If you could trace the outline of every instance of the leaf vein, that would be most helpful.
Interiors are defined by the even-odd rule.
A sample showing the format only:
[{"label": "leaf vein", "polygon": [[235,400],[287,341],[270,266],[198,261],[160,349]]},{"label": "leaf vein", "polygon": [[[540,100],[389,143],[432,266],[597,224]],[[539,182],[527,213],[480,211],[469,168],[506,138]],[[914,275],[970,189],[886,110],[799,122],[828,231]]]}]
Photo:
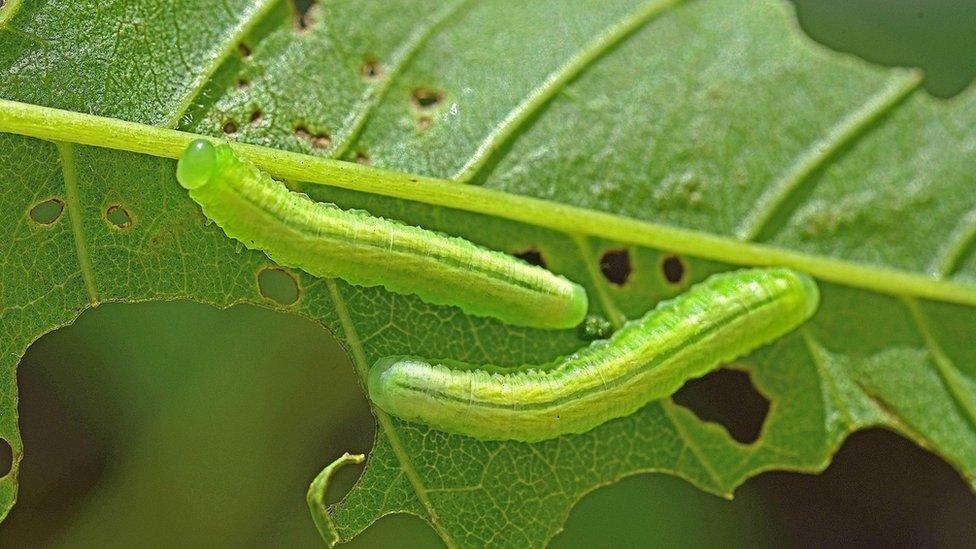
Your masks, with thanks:
[{"label": "leaf vein", "polygon": [[[457,547],[450,534],[443,526],[431,501],[426,487],[413,465],[409,455],[392,424],[390,417],[384,412],[375,407],[371,406],[384,434],[390,442],[391,448],[401,465],[402,470],[429,516],[430,522],[449,548]],[[362,380],[367,379],[369,367],[363,347],[358,337],[357,331],[345,303],[340,293],[335,280],[329,279],[326,283],[338,317],[344,331],[345,339],[349,346],[358,374]]]},{"label": "leaf vein", "polygon": [[277,0],[256,0],[256,6],[248,13],[244,15],[239,23],[228,37],[223,47],[204,69],[199,71],[196,78],[176,105],[170,118],[164,121],[164,127],[172,128],[178,125],[181,118],[186,112],[209,82],[211,77],[235,50],[239,41],[256,27],[277,3]]},{"label": "leaf vein", "polygon": [[902,298],[931,356],[937,372],[943,384],[972,430],[976,434],[976,402],[965,386],[966,381],[953,362],[945,353],[935,338],[929,326],[924,313],[919,306],[917,300],[910,298]]},{"label": "leaf vein", "polygon": [[684,443],[684,448],[690,451],[708,475],[717,489],[727,491],[725,484],[718,473],[694,440],[685,430],[681,423],[674,415],[676,405],[669,399],[661,400],[661,406],[666,416],[674,427]]},{"label": "leaf vein", "polygon": [[921,85],[923,79],[920,70],[900,70],[890,77],[881,89],[866,102],[836,123],[824,136],[801,151],[779,179],[770,184],[759,198],[751,213],[744,217],[735,232],[736,236],[743,240],[756,240],[766,231],[774,217],[780,213],[790,199],[810,176],[827,165],[842,148],[855,142],[875,122],[898,106]]},{"label": "leaf vein", "polygon": [[10,20],[12,20],[24,5],[24,0],[8,0],[0,12],[0,29],[5,29]]},{"label": "leaf vein", "polygon": [[[838,388],[833,374],[825,362],[822,346],[807,327],[802,327],[799,331],[807,351],[821,379],[821,395],[825,413],[830,409],[835,409],[840,415],[847,430],[853,429],[857,424],[848,409],[841,400],[842,394]],[[829,417],[825,417],[825,429],[829,432],[834,426]]]},{"label": "leaf vein", "polygon": [[332,158],[340,158],[348,152],[351,146],[355,143],[380,103],[386,96],[390,88],[405,68],[409,65],[419,52],[440,29],[448,21],[454,16],[470,5],[472,0],[463,0],[442,10],[429,19],[427,24],[415,30],[393,55],[393,60],[389,72],[385,74],[380,82],[366,88],[359,101],[361,107],[348,127],[348,133],[337,145],[331,154]]},{"label": "leaf vein", "polygon": [[473,155],[451,179],[461,183],[469,183],[479,176],[494,154],[517,134],[518,130],[570,83],[581,75],[598,60],[639,31],[642,27],[667,10],[686,0],[651,0],[610,27],[554,72],[549,74],[541,84],[530,92],[523,101],[510,111],[497,127],[478,146]]},{"label": "leaf vein", "polygon": [[91,305],[97,305],[100,301],[90,256],[84,232],[84,220],[79,195],[73,155],[73,145],[65,142],[56,142],[62,165],[62,171],[65,184],[65,205],[70,221],[79,267]]},{"label": "leaf vein", "polygon": [[626,318],[606,291],[606,287],[596,270],[597,268],[587,237],[579,234],[570,235],[576,244],[584,264],[590,277],[603,310],[608,316],[611,323],[615,328],[619,328],[626,322]]},{"label": "leaf vein", "polygon": [[976,208],[965,214],[949,236],[947,245],[943,247],[942,253],[934,259],[929,268],[929,272],[934,276],[941,278],[946,278],[950,276],[959,268],[959,264],[965,255],[966,251],[976,242]]}]

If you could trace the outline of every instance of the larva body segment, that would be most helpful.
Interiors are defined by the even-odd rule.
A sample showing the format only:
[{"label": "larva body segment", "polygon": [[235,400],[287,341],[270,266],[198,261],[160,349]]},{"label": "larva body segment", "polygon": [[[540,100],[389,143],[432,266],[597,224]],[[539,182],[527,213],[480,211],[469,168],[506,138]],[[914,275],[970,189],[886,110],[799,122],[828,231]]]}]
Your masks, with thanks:
[{"label": "larva body segment", "polygon": [[572,328],[583,320],[588,304],[585,290],[573,282],[508,255],[483,248],[461,238],[452,237],[352,210],[343,210],[333,205],[315,202],[303,194],[294,193],[250,163],[237,157],[230,147],[199,140],[192,143],[179,161],[176,177],[203,210],[228,235],[251,249],[260,249],[279,265],[299,268],[317,277],[337,277],[359,286],[382,286],[393,292],[417,295],[429,303],[457,306],[468,314],[494,317],[511,324],[551,329]]},{"label": "larva body segment", "polygon": [[640,319],[628,323],[606,340],[599,341],[551,364],[504,369],[493,366],[477,366],[412,357],[390,357],[379,360],[369,372],[368,395],[379,408],[404,419],[423,422],[437,429],[489,440],[539,441],[571,433],[583,433],[611,419],[630,415],[651,401],[671,395],[686,382],[790,332],[811,317],[819,305],[819,290],[811,277],[785,268],[745,270],[715,275],[672,300],[663,302]]}]

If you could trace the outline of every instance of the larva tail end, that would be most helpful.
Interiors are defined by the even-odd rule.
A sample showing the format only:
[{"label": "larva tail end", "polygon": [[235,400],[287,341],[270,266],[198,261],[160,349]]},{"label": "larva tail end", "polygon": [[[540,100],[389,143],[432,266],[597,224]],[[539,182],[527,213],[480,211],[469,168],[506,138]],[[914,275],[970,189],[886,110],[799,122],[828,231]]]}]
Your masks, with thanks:
[{"label": "larva tail end", "polygon": [[216,148],[208,141],[201,138],[190,143],[178,162],[176,175],[179,182],[185,189],[193,189],[201,187],[209,181],[216,167],[217,161]]},{"label": "larva tail end", "polygon": [[586,291],[580,284],[572,283],[572,291],[570,299],[571,304],[568,316],[567,328],[572,328],[577,326],[585,320],[589,306],[589,299]]},{"label": "larva tail end", "polygon": [[804,320],[808,319],[814,315],[818,308],[820,303],[820,294],[818,285],[812,277],[805,273],[795,273],[800,283],[804,297],[804,302],[807,307],[804,313]]},{"label": "larva tail end", "polygon": [[391,369],[404,357],[396,356],[391,356],[382,358],[376,361],[368,373],[367,380],[367,392],[370,400],[377,406],[387,412],[394,412],[390,408],[389,399],[386,398],[388,393],[389,384],[385,378],[390,375]]}]

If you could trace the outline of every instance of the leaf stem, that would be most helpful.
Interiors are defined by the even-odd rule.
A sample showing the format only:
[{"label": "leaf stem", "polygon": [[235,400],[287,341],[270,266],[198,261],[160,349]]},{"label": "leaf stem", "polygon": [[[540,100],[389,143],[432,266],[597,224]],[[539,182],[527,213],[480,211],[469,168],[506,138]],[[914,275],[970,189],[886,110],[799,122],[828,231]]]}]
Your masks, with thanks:
[{"label": "leaf stem", "polygon": [[[469,185],[463,185],[447,180],[384,170],[355,163],[315,157],[248,144],[231,143],[237,152],[277,178],[309,182],[439,206],[515,221],[571,234],[581,234],[742,266],[785,266],[804,271],[823,281],[898,296],[907,296],[976,306],[976,285],[952,281],[930,275],[815,255],[621,216],[606,212]],[[0,131],[53,141],[61,141],[177,159],[190,141],[204,136],[79,113],[8,101],[0,99]]]}]

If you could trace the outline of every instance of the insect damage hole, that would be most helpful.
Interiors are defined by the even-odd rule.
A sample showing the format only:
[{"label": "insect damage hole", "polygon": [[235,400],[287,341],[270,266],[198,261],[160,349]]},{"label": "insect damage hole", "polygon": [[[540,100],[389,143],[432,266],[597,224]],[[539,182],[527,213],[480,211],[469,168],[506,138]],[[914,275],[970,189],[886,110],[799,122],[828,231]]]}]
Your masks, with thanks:
[{"label": "insect damage hole", "polygon": [[258,273],[257,281],[259,290],[262,296],[284,306],[291,305],[298,301],[300,294],[297,280],[290,272],[278,267],[266,267]]},{"label": "insect damage hole", "polygon": [[235,134],[238,130],[238,126],[233,120],[229,120],[224,122],[222,126],[222,131],[226,134]]},{"label": "insect damage hole", "polygon": [[[13,451],[11,445],[6,439],[0,438],[0,477],[6,477],[11,471],[13,464]],[[0,0],[0,7],[2,7],[2,0]]]},{"label": "insect damage hole", "polygon": [[600,269],[605,278],[611,283],[622,286],[628,281],[632,272],[632,268],[629,250],[625,249],[607,250],[601,257],[600,262]]},{"label": "insect damage hole", "polygon": [[673,255],[668,255],[663,258],[660,264],[662,274],[668,283],[674,285],[680,284],[684,281],[687,269],[684,262],[679,256]]},{"label": "insect damage hole", "polygon": [[361,76],[368,81],[374,81],[380,79],[383,73],[382,66],[377,58],[373,57],[366,57],[364,60],[360,70]]},{"label": "insect damage hole", "polygon": [[429,110],[434,108],[444,100],[444,93],[441,91],[423,87],[414,89],[411,94],[411,101],[415,108],[422,110]]},{"label": "insect damage hole", "polygon": [[293,15],[294,21],[294,27],[299,33],[306,32],[315,25],[315,10],[313,9],[317,0],[292,0]]},{"label": "insect damage hole", "polygon": [[758,439],[770,405],[769,401],[755,389],[748,373],[740,370],[721,368],[710,373],[704,377],[689,381],[672,397],[674,402],[692,410],[700,419],[721,424],[737,442],[750,445]]},{"label": "insect damage hole", "polygon": [[303,124],[300,124],[295,127],[294,133],[297,138],[310,143],[313,148],[318,149],[326,149],[330,147],[332,143],[330,134],[325,133],[312,133],[307,126]]},{"label": "insect damage hole", "polygon": [[250,118],[249,116],[249,121],[251,125],[257,125],[262,121],[263,117],[263,111],[259,108],[255,108],[251,113]]},{"label": "insect damage hole", "polygon": [[42,225],[50,225],[56,222],[62,216],[64,209],[64,202],[58,198],[52,198],[41,202],[32,207],[29,213],[29,217],[35,222]]},{"label": "insect damage hole", "polygon": [[251,48],[245,43],[242,42],[238,44],[238,52],[241,57],[245,59],[249,58],[251,56],[252,52]]},{"label": "insect damage hole", "polygon": [[530,264],[544,268],[547,268],[547,263],[541,251],[535,247],[531,247],[513,254],[516,257]]},{"label": "insect damage hole", "polygon": [[114,226],[120,229],[125,229],[130,227],[134,224],[128,211],[122,205],[112,205],[107,208],[105,215],[106,219]]},{"label": "insect damage hole", "polygon": [[370,165],[370,159],[369,155],[365,152],[361,151],[357,151],[355,155],[355,162],[362,165]]}]

